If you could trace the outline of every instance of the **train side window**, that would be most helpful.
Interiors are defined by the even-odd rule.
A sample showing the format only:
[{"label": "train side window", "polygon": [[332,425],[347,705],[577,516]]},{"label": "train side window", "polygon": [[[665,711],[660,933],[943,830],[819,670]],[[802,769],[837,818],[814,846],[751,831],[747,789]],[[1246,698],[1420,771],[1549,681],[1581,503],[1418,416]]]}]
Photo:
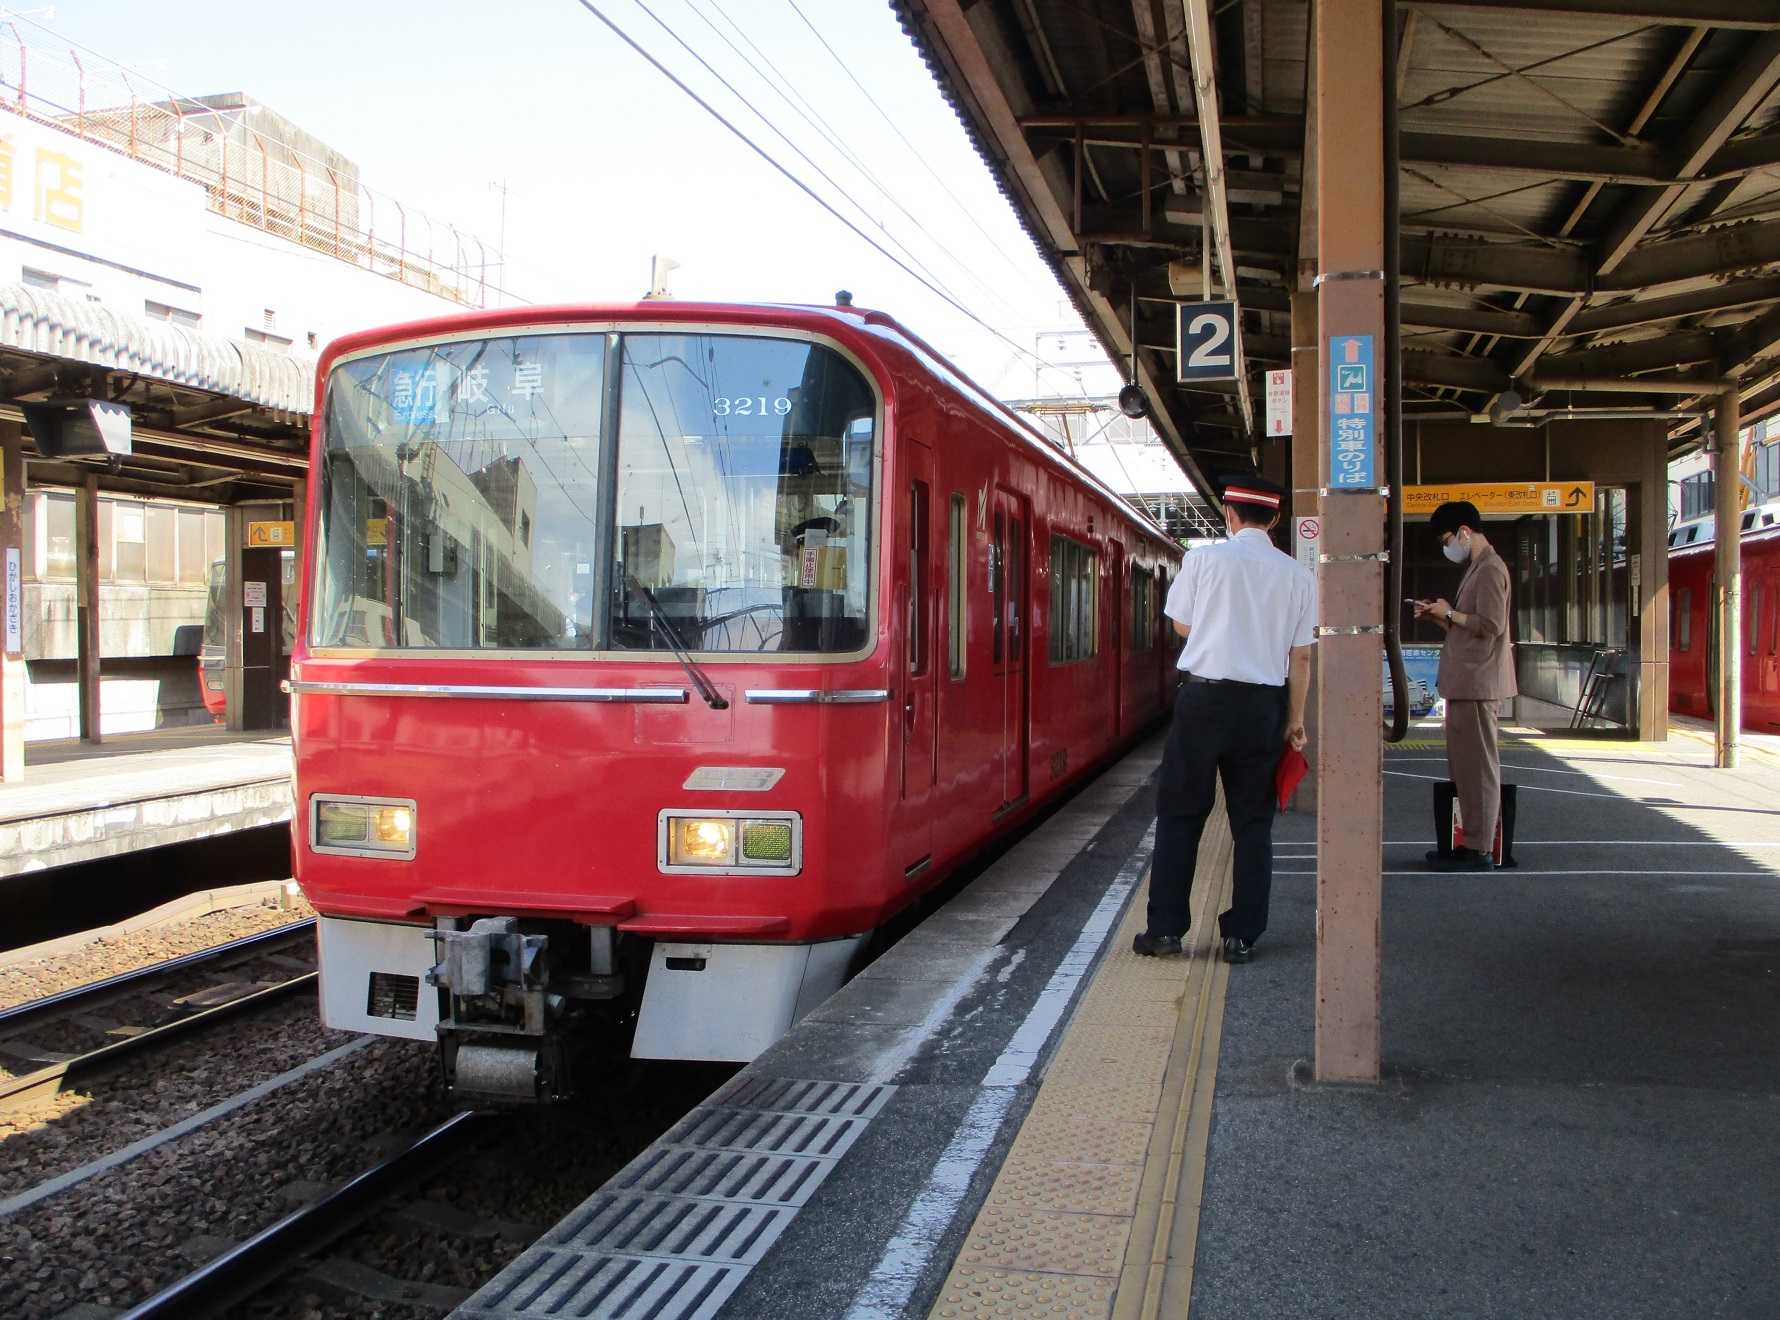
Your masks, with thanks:
[{"label": "train side window", "polygon": [[1006,539],[1004,514],[998,510],[995,515],[990,564],[989,581],[992,604],[992,661],[1000,664],[1004,654],[1004,559]]},{"label": "train side window", "polygon": [[1010,517],[1003,558],[1004,562],[1003,592],[1006,640],[1005,652],[1010,662],[1018,663],[1022,655],[1020,603],[1022,576],[1022,544],[1021,523],[1019,519]]},{"label": "train side window", "polygon": [[967,648],[967,560],[966,505],[963,495],[954,493],[950,496],[948,559],[948,661],[950,678],[959,679],[965,677]]},{"label": "train side window", "polygon": [[1677,649],[1684,652],[1690,650],[1691,638],[1691,591],[1683,590],[1676,595],[1676,623]]},{"label": "train side window", "polygon": [[1131,650],[1137,654],[1153,649],[1155,642],[1154,590],[1156,578],[1150,569],[1133,567],[1130,580],[1130,628]]},{"label": "train side window", "polygon": [[928,490],[926,483],[915,482],[911,491],[910,520],[911,539],[910,548],[908,633],[909,674],[918,676],[926,672],[927,648],[925,623],[927,579],[925,551],[927,524]]},{"label": "train side window", "polygon": [[1049,628],[1049,657],[1052,663],[1065,663],[1092,657],[1097,652],[1098,551],[1066,537],[1054,534],[1050,538],[1051,610]]}]

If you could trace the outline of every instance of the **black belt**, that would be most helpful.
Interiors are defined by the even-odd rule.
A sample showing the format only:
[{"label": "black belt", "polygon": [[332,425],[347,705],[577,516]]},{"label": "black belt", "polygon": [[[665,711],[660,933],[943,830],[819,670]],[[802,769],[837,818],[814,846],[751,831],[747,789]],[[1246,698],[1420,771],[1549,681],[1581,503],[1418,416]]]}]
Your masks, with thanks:
[{"label": "black belt", "polygon": [[1238,680],[1202,677],[1187,671],[1180,671],[1182,680],[1187,683],[1224,685],[1270,692],[1283,691],[1285,684],[1264,684]]}]

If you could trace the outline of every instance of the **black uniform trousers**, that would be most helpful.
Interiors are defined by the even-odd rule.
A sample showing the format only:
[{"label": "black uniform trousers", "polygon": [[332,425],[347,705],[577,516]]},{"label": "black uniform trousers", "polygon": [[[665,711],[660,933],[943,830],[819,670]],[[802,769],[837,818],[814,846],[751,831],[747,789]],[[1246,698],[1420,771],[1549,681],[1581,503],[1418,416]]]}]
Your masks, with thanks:
[{"label": "black uniform trousers", "polygon": [[1234,845],[1232,906],[1220,918],[1220,935],[1255,942],[1266,928],[1271,884],[1273,819],[1277,809],[1276,767],[1284,746],[1287,694],[1285,686],[1187,681],[1179,692],[1159,774],[1157,826],[1148,907],[1149,934],[1182,937],[1189,928],[1191,892],[1202,831],[1215,802],[1217,778],[1221,775]]}]

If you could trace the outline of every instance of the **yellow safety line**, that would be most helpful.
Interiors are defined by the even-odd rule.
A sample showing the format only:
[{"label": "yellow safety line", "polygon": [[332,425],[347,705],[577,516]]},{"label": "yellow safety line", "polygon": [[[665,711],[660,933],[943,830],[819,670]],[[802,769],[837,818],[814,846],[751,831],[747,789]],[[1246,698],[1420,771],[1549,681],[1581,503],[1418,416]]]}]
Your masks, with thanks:
[{"label": "yellow safety line", "polygon": [[[1215,812],[1201,842],[1189,959],[1143,960],[1124,947],[1143,923],[1141,887],[1120,922],[1115,946],[1096,974],[1053,1059],[1029,1117],[1023,1124],[932,1311],[933,1320],[963,1320],[1028,1312],[1083,1320],[1134,1319],[1146,1300],[1152,1257],[1166,1265],[1168,1240],[1196,1233],[1215,1078],[1203,1073],[1215,1063],[1227,969],[1216,962],[1215,917],[1228,890],[1232,843],[1221,809]],[[1131,1202],[1111,1191],[1127,1178]],[[1191,1273],[1190,1250],[1173,1262]],[[1192,1012],[1185,1011],[1188,994],[1197,996]]]},{"label": "yellow safety line", "polygon": [[1143,1320],[1155,1320],[1160,1310],[1184,1175],[1191,1180],[1190,1212],[1193,1222],[1181,1226],[1192,1229],[1184,1258],[1176,1261],[1189,1296],[1196,1243],[1197,1218],[1205,1169],[1205,1139],[1209,1134],[1209,1124],[1199,1136],[1190,1168],[1186,1159],[1196,1103],[1202,1089],[1200,1084],[1208,1027],[1214,1004],[1221,1021],[1229,968],[1220,960],[1213,916],[1229,891],[1230,873],[1226,867],[1220,885],[1205,886],[1195,925],[1201,933],[1192,950],[1197,964],[1196,1007],[1171,1137],[1167,1170],[1149,1262],[1140,1315]]}]

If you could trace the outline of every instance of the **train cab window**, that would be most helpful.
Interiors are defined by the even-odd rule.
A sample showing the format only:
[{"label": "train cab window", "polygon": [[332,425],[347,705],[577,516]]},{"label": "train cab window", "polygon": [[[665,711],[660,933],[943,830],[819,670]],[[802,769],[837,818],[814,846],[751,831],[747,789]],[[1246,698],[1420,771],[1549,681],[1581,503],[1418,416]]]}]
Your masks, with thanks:
[{"label": "train cab window", "polygon": [[953,680],[965,677],[967,657],[967,564],[968,546],[965,498],[958,493],[950,496],[948,539],[948,658],[949,675]]},{"label": "train cab window", "polygon": [[875,396],[862,373],[831,349],[799,340],[732,335],[634,334],[624,337],[617,466],[617,568],[609,595],[611,643],[618,649],[668,649],[670,631],[692,650],[708,652],[852,652],[866,645],[873,558]]},{"label": "train cab window", "polygon": [[1049,658],[1052,663],[1065,663],[1093,657],[1097,650],[1097,608],[1099,592],[1098,551],[1068,537],[1053,534],[1050,539],[1050,591]]},{"label": "train cab window", "polygon": [[1691,612],[1691,590],[1681,590],[1676,595],[1676,617],[1674,630],[1677,641],[1677,649],[1684,652],[1690,650],[1692,617]]},{"label": "train cab window", "polygon": [[592,645],[593,572],[602,492],[600,453],[606,348],[603,334],[550,334],[472,339],[377,353],[339,363],[327,383],[322,423],[323,483],[310,642],[323,647],[580,650]]}]

